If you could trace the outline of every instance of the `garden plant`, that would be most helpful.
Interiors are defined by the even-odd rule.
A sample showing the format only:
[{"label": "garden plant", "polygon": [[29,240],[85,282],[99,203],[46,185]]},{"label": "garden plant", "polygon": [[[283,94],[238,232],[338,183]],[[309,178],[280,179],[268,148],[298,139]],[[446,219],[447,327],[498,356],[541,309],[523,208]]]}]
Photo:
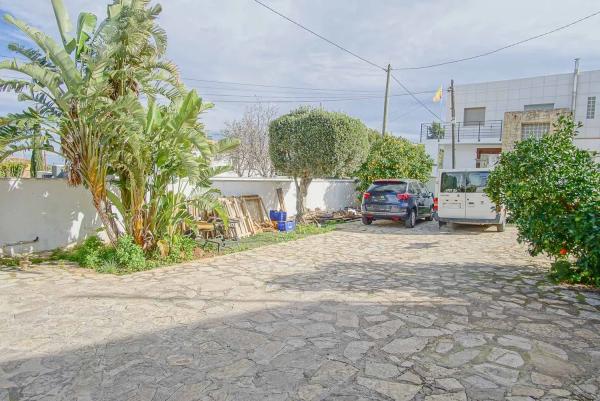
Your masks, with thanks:
[{"label": "garden plant", "polygon": [[415,179],[426,182],[430,176],[433,162],[426,152],[424,146],[414,144],[406,139],[388,135],[383,137],[379,136],[377,140],[373,142],[366,159],[357,170],[355,174],[359,181],[357,189],[360,194],[366,191],[370,184],[377,179],[406,178],[411,179]]},{"label": "garden plant", "polygon": [[269,126],[269,149],[271,160],[276,171],[293,177],[296,186],[297,200],[296,208],[297,212],[296,220],[301,222],[306,211],[305,203],[308,187],[314,178],[343,177],[349,177],[365,159],[369,148],[368,128],[359,120],[339,112],[331,112],[316,108],[303,108],[295,110],[276,119]]},{"label": "garden plant", "polygon": [[577,126],[571,118],[563,116],[556,123],[552,132],[539,139],[531,138],[517,143],[514,150],[502,154],[499,162],[490,175],[486,192],[496,204],[504,204],[519,232],[519,240],[528,244],[531,255],[546,254],[554,259],[551,275],[558,280],[600,286],[600,164],[594,161],[591,153],[576,147],[573,143]]}]

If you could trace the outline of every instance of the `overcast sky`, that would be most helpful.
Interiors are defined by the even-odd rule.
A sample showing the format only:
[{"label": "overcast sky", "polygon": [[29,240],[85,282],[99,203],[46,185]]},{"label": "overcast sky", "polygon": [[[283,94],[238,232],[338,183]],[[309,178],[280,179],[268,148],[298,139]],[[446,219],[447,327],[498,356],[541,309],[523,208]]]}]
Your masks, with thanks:
[{"label": "overcast sky", "polygon": [[[184,78],[225,81],[267,85],[336,89],[341,91],[312,91],[219,84],[187,80],[188,87],[196,87],[206,100],[212,100],[216,106],[202,117],[210,133],[220,132],[226,121],[240,117],[247,104],[235,102],[278,98],[277,106],[281,114],[299,105],[298,99],[311,101],[330,110],[343,111],[362,120],[371,128],[381,129],[385,73],[337,49],[260,6],[251,0],[162,0],[163,12],[159,20],[169,36],[168,57],[178,65]],[[439,1],[379,0],[366,2],[361,0],[262,0],[267,4],[335,42],[379,65],[391,63],[393,67],[421,65],[478,54],[549,30],[600,10],[598,0],[565,1],[549,0],[526,1],[450,0]],[[582,70],[600,69],[600,15],[573,27],[481,59],[425,70],[396,72],[397,77],[414,92],[434,91],[442,84],[446,87],[452,77],[457,84],[571,72],[574,58],[580,57]],[[391,96],[388,128],[395,134],[417,139],[421,122],[431,122],[433,117],[409,96]],[[50,0],[0,0],[0,12],[12,14],[58,37]],[[105,0],[64,0],[70,10],[72,21],[82,9],[105,16]],[[0,26],[0,55],[9,55],[6,45],[11,41],[23,41],[16,31],[2,22]],[[20,109],[13,95],[0,94],[0,114]],[[417,95],[437,113],[441,113],[441,105],[432,103],[432,93]],[[400,95],[405,92],[392,81],[391,95]],[[363,99],[339,100],[358,97]]]}]

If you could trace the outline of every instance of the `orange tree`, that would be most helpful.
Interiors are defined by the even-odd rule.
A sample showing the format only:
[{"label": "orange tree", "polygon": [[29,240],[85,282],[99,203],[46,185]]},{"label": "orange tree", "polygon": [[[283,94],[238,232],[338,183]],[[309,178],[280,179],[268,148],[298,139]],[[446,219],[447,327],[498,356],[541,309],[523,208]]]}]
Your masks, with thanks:
[{"label": "orange tree", "polygon": [[360,167],[356,173],[356,177],[360,180],[356,189],[361,193],[365,191],[374,180],[379,179],[404,178],[416,179],[422,181],[427,181],[431,174],[433,161],[426,152],[424,146],[415,144],[403,138],[395,137],[391,135],[387,135],[378,139],[373,142],[366,160]]},{"label": "orange tree", "polygon": [[495,203],[505,205],[519,231],[519,241],[526,242],[532,255],[544,253],[555,258],[552,269],[552,277],[565,281],[600,285],[600,165],[594,161],[590,153],[577,148],[573,143],[577,128],[571,118],[561,117],[554,127],[554,132],[539,139],[532,138],[519,142],[513,151],[502,154],[498,164],[490,175],[486,192]]}]

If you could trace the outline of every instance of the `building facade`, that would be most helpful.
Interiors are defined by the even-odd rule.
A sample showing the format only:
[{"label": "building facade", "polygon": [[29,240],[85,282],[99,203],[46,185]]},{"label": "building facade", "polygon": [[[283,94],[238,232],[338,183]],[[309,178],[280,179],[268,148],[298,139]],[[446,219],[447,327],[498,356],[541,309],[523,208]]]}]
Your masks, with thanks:
[{"label": "building facade", "polygon": [[[581,72],[576,68],[574,73],[553,75],[501,81],[459,85],[455,85],[455,168],[491,167],[497,160],[500,153],[512,149],[517,141],[533,136],[538,137],[552,131],[553,125],[561,115],[574,115],[576,120],[583,124],[574,142],[579,148],[600,153],[600,111],[596,107],[597,100],[600,101],[600,70]],[[436,162],[436,168],[452,168],[451,135],[451,123],[424,123],[421,127],[421,141]],[[446,101],[444,121],[451,121],[450,101]]]}]

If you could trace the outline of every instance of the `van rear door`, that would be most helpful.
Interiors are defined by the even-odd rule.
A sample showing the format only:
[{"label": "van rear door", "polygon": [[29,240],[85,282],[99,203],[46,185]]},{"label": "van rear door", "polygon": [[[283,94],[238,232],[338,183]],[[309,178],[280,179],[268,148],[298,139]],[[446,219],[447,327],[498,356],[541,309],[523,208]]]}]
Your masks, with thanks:
[{"label": "van rear door", "polygon": [[466,219],[492,219],[496,218],[496,208],[494,204],[484,192],[490,172],[488,171],[475,171],[466,173]]},{"label": "van rear door", "polygon": [[466,214],[465,209],[466,198],[465,189],[466,177],[464,172],[442,172],[440,179],[440,188],[438,196],[438,216],[441,218],[465,218]]}]

